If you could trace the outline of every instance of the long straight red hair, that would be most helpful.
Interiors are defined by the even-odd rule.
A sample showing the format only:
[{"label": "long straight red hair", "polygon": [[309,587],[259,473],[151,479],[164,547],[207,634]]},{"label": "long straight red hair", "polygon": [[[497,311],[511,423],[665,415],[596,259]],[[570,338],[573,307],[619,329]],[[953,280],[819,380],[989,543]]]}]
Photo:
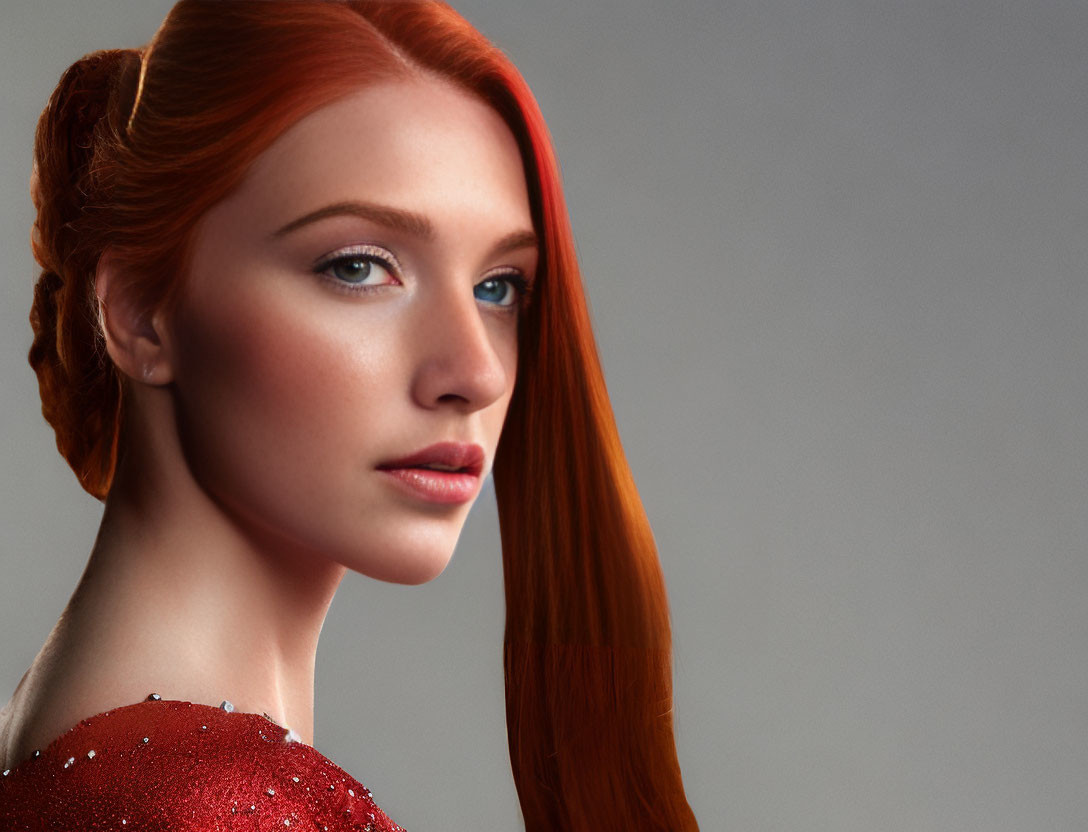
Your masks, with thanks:
[{"label": "long straight red hair", "polygon": [[501,533],[506,606],[504,663],[509,756],[526,826],[528,830],[695,830],[697,825],[684,793],[673,737],[670,616],[664,582],[652,534],[618,436],[596,347],[551,140],[535,99],[513,63],[450,6],[430,0],[230,0],[181,0],[145,49],[92,52],[65,72],[39,123],[36,144],[34,252],[42,268],[30,317],[36,335],[29,358],[38,375],[44,414],[56,430],[58,446],[88,492],[105,500],[123,441],[124,383],[106,355],[92,288],[97,261],[107,246],[147,309],[170,304],[183,284],[194,227],[205,212],[238,184],[252,161],[285,129],[310,112],[377,80],[413,76],[445,79],[481,97],[505,119],[521,149],[535,227],[542,243],[537,290],[519,325],[519,372],[493,466]]}]

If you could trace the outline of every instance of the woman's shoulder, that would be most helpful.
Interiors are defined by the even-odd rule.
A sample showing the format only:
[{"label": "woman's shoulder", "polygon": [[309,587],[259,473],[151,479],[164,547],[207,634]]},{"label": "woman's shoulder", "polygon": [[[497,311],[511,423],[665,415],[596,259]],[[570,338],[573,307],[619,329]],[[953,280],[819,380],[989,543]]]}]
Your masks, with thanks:
[{"label": "woman's shoulder", "polygon": [[266,717],[188,702],[150,698],[146,701],[108,711],[86,719],[0,777],[0,830],[95,828],[123,830],[160,829],[182,830],[303,828],[307,830],[402,832],[375,803],[370,791],[333,762]]}]

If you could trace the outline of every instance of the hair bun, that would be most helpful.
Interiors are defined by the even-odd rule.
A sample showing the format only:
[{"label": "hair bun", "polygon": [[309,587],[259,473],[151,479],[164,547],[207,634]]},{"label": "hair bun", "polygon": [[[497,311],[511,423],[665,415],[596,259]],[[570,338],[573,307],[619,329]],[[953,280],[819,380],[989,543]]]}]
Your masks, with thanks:
[{"label": "hair bun", "polygon": [[139,71],[140,53],[136,50],[103,50],[86,55],[65,71],[38,122],[30,190],[37,213],[31,235],[32,251],[43,270],[36,284],[29,319],[35,336],[27,358],[38,376],[43,415],[56,431],[57,445],[87,491],[102,499],[107,491],[115,460],[116,420],[120,401],[119,378],[105,352],[103,336],[99,329],[93,276],[105,242],[89,206],[101,200],[117,155]]},{"label": "hair bun", "polygon": [[134,81],[139,74],[140,54],[137,49],[99,51],[88,54],[68,68],[62,76],[38,122],[35,146],[35,167],[32,176],[32,197],[38,212],[36,231],[40,241],[34,253],[44,268],[60,271],[55,262],[42,262],[39,252],[48,258],[51,248],[63,256],[74,241],[56,238],[94,196],[109,165],[103,163],[123,134],[119,127],[128,116],[119,112],[134,98]]}]

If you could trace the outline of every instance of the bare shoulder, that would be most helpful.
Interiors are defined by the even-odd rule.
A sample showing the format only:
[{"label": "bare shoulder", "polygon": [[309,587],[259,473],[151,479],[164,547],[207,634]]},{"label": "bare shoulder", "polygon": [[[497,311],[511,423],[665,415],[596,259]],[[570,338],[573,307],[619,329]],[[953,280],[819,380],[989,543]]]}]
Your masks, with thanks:
[{"label": "bare shoulder", "polygon": [[0,768],[5,770],[14,768],[38,751],[44,750],[87,717],[105,710],[101,698],[83,693],[79,684],[67,685],[57,684],[40,661],[36,661],[24,674],[14,693],[0,711]]}]

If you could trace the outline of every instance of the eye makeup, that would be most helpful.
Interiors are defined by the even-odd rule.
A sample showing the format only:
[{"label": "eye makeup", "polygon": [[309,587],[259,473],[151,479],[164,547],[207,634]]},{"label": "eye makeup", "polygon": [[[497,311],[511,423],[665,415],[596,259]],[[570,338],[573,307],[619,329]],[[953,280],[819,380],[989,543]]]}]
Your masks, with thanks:
[{"label": "eye makeup", "polygon": [[529,305],[535,283],[520,271],[507,270],[488,273],[481,282],[475,285],[478,287],[492,280],[504,280],[514,287],[516,293],[516,297],[513,303],[499,306],[514,309],[524,309]]},{"label": "eye makeup", "polygon": [[[334,273],[337,269],[365,267],[360,279],[365,280],[371,278],[373,266],[378,266],[399,282],[399,277],[403,270],[397,258],[388,249],[370,244],[358,244],[333,251],[317,259],[312,268],[313,272],[328,282],[335,291],[351,294],[360,294],[393,285],[389,283],[365,283],[345,277],[342,270],[340,275]],[[535,282],[518,270],[506,269],[487,273],[476,287],[492,281],[505,281],[514,288],[516,295],[514,301],[508,304],[494,303],[488,304],[503,310],[520,310],[529,305]]]},{"label": "eye makeup", "polygon": [[371,266],[375,264],[381,267],[389,274],[395,277],[402,272],[402,268],[394,255],[386,249],[368,244],[359,244],[334,251],[319,258],[313,266],[313,272],[327,280],[335,290],[350,293],[356,293],[373,290],[391,284],[365,284],[331,274],[330,271],[339,267],[366,264],[366,271],[362,276],[364,280],[370,277]]}]

